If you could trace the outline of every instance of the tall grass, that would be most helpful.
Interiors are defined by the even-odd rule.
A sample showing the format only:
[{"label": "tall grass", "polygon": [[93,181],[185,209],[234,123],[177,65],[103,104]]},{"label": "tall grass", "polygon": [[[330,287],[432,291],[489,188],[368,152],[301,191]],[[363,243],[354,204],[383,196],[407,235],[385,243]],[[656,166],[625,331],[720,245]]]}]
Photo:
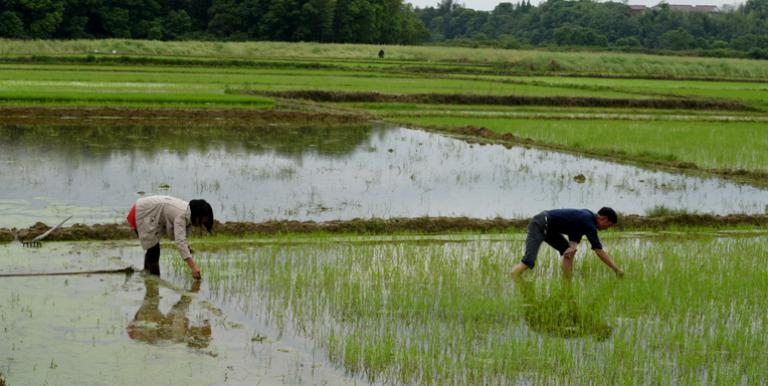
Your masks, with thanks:
[{"label": "tall grass", "polygon": [[768,349],[768,339],[764,333],[768,292],[768,272],[762,254],[766,247],[764,237],[732,238],[608,238],[604,244],[628,274],[620,281],[590,253],[578,254],[575,280],[569,286],[560,281],[559,259],[545,246],[527,285],[513,286],[507,273],[523,252],[522,234],[505,242],[480,240],[458,243],[327,243],[320,240],[314,245],[256,247],[237,251],[217,251],[201,261],[212,296],[256,318],[266,318],[286,334],[299,333],[312,337],[334,362],[350,371],[384,383],[473,384],[760,384],[768,381],[764,354]]}]

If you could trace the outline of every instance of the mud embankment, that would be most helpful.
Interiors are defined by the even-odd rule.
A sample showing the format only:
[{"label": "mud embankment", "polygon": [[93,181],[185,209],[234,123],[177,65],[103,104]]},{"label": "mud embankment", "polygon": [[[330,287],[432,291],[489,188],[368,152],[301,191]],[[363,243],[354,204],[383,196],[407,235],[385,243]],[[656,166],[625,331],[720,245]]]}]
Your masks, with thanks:
[{"label": "mud embankment", "polygon": [[121,108],[87,107],[72,108],[60,107],[0,107],[0,122],[5,125],[42,125],[55,124],[59,126],[80,126],[92,124],[103,126],[130,126],[139,125],[157,127],[185,127],[228,126],[239,127],[317,125],[330,126],[334,125],[357,124],[369,121],[370,117],[361,114],[303,111],[287,111],[271,109],[233,109],[151,108]]},{"label": "mud embankment", "polygon": [[714,100],[661,98],[655,99],[609,98],[552,96],[486,95],[460,94],[385,94],[373,92],[349,92],[331,91],[299,90],[295,91],[272,92],[266,93],[255,91],[244,91],[245,94],[256,95],[263,95],[281,98],[310,100],[320,102],[370,102],[393,103],[440,104],[469,105],[492,105],[515,106],[529,105],[542,106],[575,107],[599,107],[622,108],[655,109],[721,110],[734,111],[751,111],[755,109],[737,102]]},{"label": "mud embankment", "polygon": [[[303,221],[233,222],[216,223],[213,234],[230,236],[287,234],[292,233],[312,233],[363,234],[367,235],[401,233],[435,234],[465,232],[491,233],[513,231],[525,231],[529,219],[477,219],[465,217],[419,217],[417,218],[363,219],[329,221],[325,222]],[[633,231],[695,228],[727,229],[741,227],[768,228],[768,215],[730,215],[724,216],[696,214],[680,214],[667,216],[651,217],[632,215],[621,216],[617,230]],[[137,235],[125,224],[103,224],[89,225],[75,224],[69,227],[60,228],[50,234],[45,241],[104,240],[116,240],[133,239]],[[10,229],[0,228],[0,242],[10,242],[16,240],[29,240],[47,231],[51,227],[42,223],[38,223],[31,227],[20,229]]]}]

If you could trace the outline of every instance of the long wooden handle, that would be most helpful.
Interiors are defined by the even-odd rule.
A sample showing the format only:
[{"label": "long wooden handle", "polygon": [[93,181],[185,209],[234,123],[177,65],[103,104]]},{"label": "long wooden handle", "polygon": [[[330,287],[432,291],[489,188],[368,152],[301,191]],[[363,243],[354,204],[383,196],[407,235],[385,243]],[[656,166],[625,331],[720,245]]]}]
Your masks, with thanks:
[{"label": "long wooden handle", "polygon": [[74,216],[71,215],[65,219],[57,225],[44,233],[38,236],[31,240],[33,242],[41,241],[42,240],[62,225]]},{"label": "long wooden handle", "polygon": [[136,272],[135,268],[131,266],[123,268],[110,270],[74,271],[76,272],[52,272],[30,273],[18,273],[0,274],[0,278],[15,277],[44,276],[52,276],[75,275],[103,274],[119,274],[117,273],[130,274]]}]

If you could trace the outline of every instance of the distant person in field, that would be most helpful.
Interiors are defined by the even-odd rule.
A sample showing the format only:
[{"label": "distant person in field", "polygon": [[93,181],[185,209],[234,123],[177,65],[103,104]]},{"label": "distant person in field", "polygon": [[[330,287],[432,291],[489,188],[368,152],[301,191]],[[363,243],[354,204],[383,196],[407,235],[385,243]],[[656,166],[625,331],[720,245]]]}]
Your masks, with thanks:
[{"label": "distant person in field", "polygon": [[160,238],[165,234],[175,242],[182,259],[188,264],[195,279],[200,279],[201,273],[192,256],[192,252],[187,242],[187,238],[192,226],[204,227],[210,234],[212,230],[214,220],[212,208],[205,200],[198,199],[187,202],[177,198],[168,196],[149,196],[138,199],[129,212],[127,219],[130,225],[138,235],[141,245],[145,251],[144,270],[154,275],[160,275],[159,259],[160,255]]},{"label": "distant person in field", "polygon": [[[513,279],[519,279],[524,271],[534,268],[541,242],[545,242],[558,251],[562,257],[563,273],[566,278],[570,278],[572,274],[573,260],[577,250],[577,246],[583,236],[586,236],[597,256],[621,278],[625,272],[618,267],[604,250],[598,236],[598,231],[607,229],[617,224],[618,220],[616,212],[608,207],[603,207],[596,214],[586,209],[560,209],[544,211],[533,217],[529,224],[524,256],[521,262],[514,266],[511,274]],[[567,240],[564,235],[568,236]]]},{"label": "distant person in field", "polygon": [[383,49],[379,49],[381,50],[378,53],[378,57],[381,59],[383,59],[385,54]]}]

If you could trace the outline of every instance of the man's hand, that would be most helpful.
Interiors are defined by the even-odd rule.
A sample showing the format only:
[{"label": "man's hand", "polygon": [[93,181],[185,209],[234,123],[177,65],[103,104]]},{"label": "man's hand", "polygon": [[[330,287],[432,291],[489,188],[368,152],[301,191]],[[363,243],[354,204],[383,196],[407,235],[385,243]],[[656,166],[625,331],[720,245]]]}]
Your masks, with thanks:
[{"label": "man's hand", "polygon": [[570,247],[566,249],[567,250],[563,253],[563,257],[568,258],[570,258],[569,259],[574,257],[577,251],[577,248],[575,247]]},{"label": "man's hand", "polygon": [[618,278],[623,278],[624,276],[624,271],[620,268],[616,268],[615,272]]}]

